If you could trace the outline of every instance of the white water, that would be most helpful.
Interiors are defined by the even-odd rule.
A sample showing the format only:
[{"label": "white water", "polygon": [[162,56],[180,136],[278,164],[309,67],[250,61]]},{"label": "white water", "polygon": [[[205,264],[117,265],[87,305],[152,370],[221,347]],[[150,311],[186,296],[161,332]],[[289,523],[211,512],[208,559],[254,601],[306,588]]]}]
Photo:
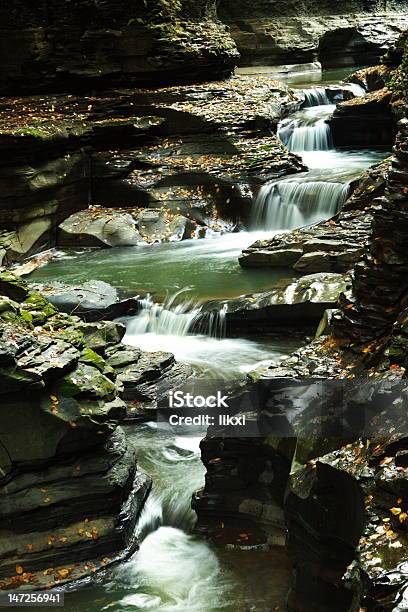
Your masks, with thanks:
[{"label": "white water", "polygon": [[330,101],[328,97],[326,92],[326,88],[322,87],[317,87],[303,90],[305,95],[305,101],[302,108],[305,108],[330,104]]},{"label": "white water", "polygon": [[[305,100],[301,108],[307,108],[333,104],[328,95],[326,87],[315,87],[302,90],[305,96]],[[345,83],[338,87],[333,88],[331,92],[332,93],[333,101],[342,101],[343,99],[344,91],[350,91],[354,98],[366,96],[366,91],[361,85],[354,83]]]},{"label": "white water", "polygon": [[157,336],[170,336],[185,337],[192,328],[201,315],[201,306],[191,300],[184,300],[178,303],[177,300],[180,296],[188,291],[188,287],[177,292],[169,299],[162,303],[155,303],[150,296],[140,301],[142,309],[140,313],[132,318],[131,322],[128,327],[128,332],[135,336],[139,336],[149,334],[153,334]]},{"label": "white water", "polygon": [[342,183],[322,181],[310,181],[295,179],[290,180],[274,182],[265,185],[261,188],[253,206],[252,221],[254,229],[262,228],[268,230],[289,230],[317,222],[330,217],[337,213],[348,197],[349,188],[348,183]]},{"label": "white water", "polygon": [[131,606],[138,609],[159,610],[165,612],[200,612],[217,609],[220,597],[220,567],[217,557],[209,548],[207,544],[198,541],[191,536],[178,529],[170,527],[160,527],[143,541],[139,551],[129,569],[128,579],[136,581],[141,592],[125,596],[119,604],[123,607]]},{"label": "white water", "polygon": [[356,83],[344,83],[343,88],[348,90],[352,92],[355,98],[356,97],[364,97],[367,93],[365,89],[360,85]]},{"label": "white water", "polygon": [[112,582],[108,586],[112,591],[117,589],[119,584],[122,589],[129,592],[118,601],[115,609],[126,610],[149,610],[159,612],[205,612],[223,608],[228,602],[228,595],[231,588],[231,582],[222,575],[219,560],[209,546],[190,535],[195,516],[191,508],[191,493],[203,484],[205,469],[200,459],[199,448],[200,437],[171,438],[157,431],[154,423],[140,427],[143,431],[128,430],[139,452],[139,466],[152,476],[154,484],[138,523],[137,529],[141,543],[140,549],[130,560],[115,571]]},{"label": "white water", "polygon": [[334,113],[335,105],[327,104],[329,105],[315,106],[304,109],[293,114],[279,123],[277,134],[281,141],[289,150],[294,152],[313,151],[326,151],[332,148],[331,130],[326,120]]},{"label": "white water", "polygon": [[[179,292],[163,304],[154,303],[150,298],[143,301],[143,309],[139,314],[124,320],[127,329],[123,342],[149,352],[164,351],[173,353],[177,361],[190,365],[208,376],[227,378],[243,374],[271,359],[282,354],[280,350],[257,342],[240,338],[225,338],[225,308],[216,313],[202,313],[201,305],[188,300],[176,305],[175,300],[183,292]],[[195,334],[193,332],[199,321],[199,326]]]}]

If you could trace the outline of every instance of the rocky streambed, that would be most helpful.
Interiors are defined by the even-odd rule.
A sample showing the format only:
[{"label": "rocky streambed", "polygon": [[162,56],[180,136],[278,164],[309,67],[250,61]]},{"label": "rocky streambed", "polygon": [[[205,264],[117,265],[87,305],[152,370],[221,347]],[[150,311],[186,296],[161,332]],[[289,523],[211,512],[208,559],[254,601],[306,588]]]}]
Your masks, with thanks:
[{"label": "rocky streambed", "polygon": [[[290,584],[289,610],[355,609],[369,601],[397,601],[403,591],[404,575],[404,437],[372,445],[365,429],[333,436],[332,428],[345,421],[357,401],[355,388],[346,389],[342,409],[323,434],[315,422],[315,390],[306,389],[301,412],[286,389],[290,380],[369,376],[398,377],[404,368],[404,290],[394,299],[402,268],[403,230],[384,251],[378,251],[375,232],[386,226],[405,197],[405,124],[401,124],[394,157],[385,161],[398,122],[391,110],[391,95],[382,91],[379,107],[362,72],[346,83],[292,88],[266,77],[235,76],[228,82],[150,90],[117,90],[90,96],[48,96],[1,100],[0,148],[7,153],[0,171],[3,264],[10,265],[50,247],[58,249],[0,275],[2,410],[0,444],[2,485],[1,588],[28,589],[72,585],[66,599],[71,609],[258,610],[283,609]],[[241,439],[236,430],[199,430],[188,436],[165,436],[154,427],[157,407],[168,393],[197,378],[245,383],[245,389],[262,388],[260,404],[248,414],[260,435]],[[346,121],[352,131],[356,115],[372,136],[353,134],[350,150],[337,151],[339,122]],[[373,310],[369,295],[376,282],[384,299]],[[388,544],[392,553],[387,562],[371,563]],[[372,131],[379,114],[387,117],[387,130]],[[380,334],[367,335],[372,319],[381,321]],[[265,421],[277,426],[278,437],[265,434]],[[25,283],[18,277],[40,265]],[[7,114],[16,107],[20,110],[11,125]],[[335,334],[303,346],[316,335]],[[396,266],[394,275],[383,274],[385,266]],[[214,551],[205,539],[223,545]],[[369,359],[379,351],[380,365]],[[321,445],[308,444],[318,435]]]}]

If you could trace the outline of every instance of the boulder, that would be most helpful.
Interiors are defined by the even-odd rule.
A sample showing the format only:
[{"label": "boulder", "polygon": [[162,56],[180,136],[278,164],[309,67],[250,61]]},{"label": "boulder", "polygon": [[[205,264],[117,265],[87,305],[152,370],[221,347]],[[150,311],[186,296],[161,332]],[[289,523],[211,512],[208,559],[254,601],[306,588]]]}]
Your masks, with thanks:
[{"label": "boulder", "polygon": [[[56,306],[59,311],[75,315],[87,322],[94,322],[102,320],[113,320],[125,316],[136,314],[140,308],[140,302],[137,296],[123,299],[119,299],[117,290],[109,284],[102,281],[91,280],[80,286],[68,285],[58,281],[46,284],[36,283],[30,283],[30,287],[46,298],[48,304]],[[23,265],[16,269],[19,273]]]},{"label": "boulder", "polygon": [[112,247],[117,246],[135,246],[143,242],[142,238],[137,230],[134,218],[129,213],[121,213],[114,210],[110,211],[104,210],[100,211],[96,208],[92,208],[72,215],[60,224],[59,229],[58,244],[61,246],[81,246],[85,247],[106,246]]},{"label": "boulder", "polygon": [[180,241],[187,238],[191,238],[195,224],[185,217],[181,215],[177,215],[170,217],[160,210],[146,209],[140,212],[136,218],[138,230],[143,240],[149,243],[156,242],[173,242]]},{"label": "boulder", "polygon": [[117,290],[109,284],[102,281],[92,280],[84,283],[80,286],[72,286],[59,282],[43,285],[31,285],[38,291],[52,304],[57,307],[59,311],[75,314],[79,316],[93,314],[97,317],[102,318],[101,314],[112,305],[117,304],[118,300]]}]

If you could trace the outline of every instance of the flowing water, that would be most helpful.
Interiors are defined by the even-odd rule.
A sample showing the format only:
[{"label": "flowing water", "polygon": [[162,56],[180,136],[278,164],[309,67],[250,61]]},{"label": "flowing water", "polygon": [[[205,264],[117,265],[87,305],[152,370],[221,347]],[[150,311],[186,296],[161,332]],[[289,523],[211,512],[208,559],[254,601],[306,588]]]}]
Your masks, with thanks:
[{"label": "flowing water", "polygon": [[255,228],[264,227],[274,229],[292,229],[316,222],[335,215],[346,200],[349,192],[348,184],[332,182],[292,179],[287,181],[274,182],[262,187],[254,204],[254,209],[252,217],[252,221]]},{"label": "flowing water", "polygon": [[[224,312],[208,318],[198,331],[196,327],[202,316],[202,304],[205,300],[227,298],[269,289],[276,279],[293,274],[292,270],[244,270],[236,262],[241,250],[258,239],[330,217],[340,209],[348,194],[350,182],[370,165],[385,157],[385,153],[368,151],[337,151],[333,149],[327,120],[334,108],[325,89],[320,86],[307,91],[304,107],[279,125],[279,136],[290,149],[299,153],[310,169],[307,173],[272,182],[262,187],[253,206],[252,231],[178,243],[107,250],[87,250],[66,252],[32,275],[32,280],[42,282],[58,280],[77,285],[93,278],[112,283],[124,295],[140,294],[142,308],[138,315],[128,319],[125,341],[148,351],[166,350],[173,352],[179,361],[191,364],[200,375],[236,378],[264,361],[292,351],[297,341],[286,337],[280,340],[224,338]],[[197,437],[174,438],[151,424],[126,428],[138,451],[138,466],[153,477],[154,486],[139,520],[140,550],[128,561],[91,586],[67,595],[66,607],[72,612],[99,611],[213,612],[220,609],[229,612],[268,612],[283,608],[290,579],[290,566],[283,550],[277,549],[268,552],[214,549],[192,535],[194,516],[190,507],[191,493],[203,485],[205,469],[200,460],[198,442],[205,432],[197,432]],[[354,86],[349,89],[356,95],[362,93]]]},{"label": "flowing water", "polygon": [[278,129],[278,136],[283,143],[289,150],[294,152],[315,151],[326,151],[333,148],[330,126],[327,121],[335,109],[335,105],[329,104],[321,106],[313,106],[300,110],[281,122]]},{"label": "flowing water", "polygon": [[123,295],[152,294],[156,301],[163,301],[166,297],[187,287],[191,288],[189,298],[207,300],[234,297],[247,293],[267,290],[273,281],[281,276],[281,271],[274,273],[269,271],[243,270],[238,263],[238,257],[242,250],[258,239],[270,237],[272,233],[260,232],[244,232],[220,235],[198,240],[186,240],[178,243],[156,244],[139,247],[127,247],[111,249],[91,249],[79,251],[67,251],[30,276],[33,281],[46,282],[61,280],[70,284],[80,284],[90,279],[99,279],[114,285]]},{"label": "flowing water", "polygon": [[[72,612],[96,612],[102,610],[132,612],[148,610],[152,612],[245,612],[249,610],[268,612],[279,606],[282,610],[290,578],[290,565],[284,550],[278,549],[269,552],[236,550],[215,550],[191,534],[195,516],[190,505],[192,492],[203,485],[205,470],[199,456],[199,442],[205,432],[197,431],[197,437],[170,437],[151,424],[127,428],[127,434],[138,450],[138,466],[152,476],[154,485],[140,518],[137,527],[142,542],[139,551],[128,561],[110,572],[100,583],[66,595],[65,606]],[[270,566],[275,568],[272,576],[269,570]]]},{"label": "flowing water", "polygon": [[193,366],[198,375],[215,378],[236,378],[263,364],[287,354],[299,347],[299,340],[294,336],[290,340],[275,338],[270,340],[256,341],[243,338],[225,338],[225,310],[215,313],[203,313],[201,304],[187,300],[177,303],[176,299],[186,292],[180,292],[162,304],[154,302],[150,297],[143,301],[143,308],[139,314],[124,320],[127,328],[124,343],[135,346],[147,351],[165,351],[172,352],[178,361]]}]

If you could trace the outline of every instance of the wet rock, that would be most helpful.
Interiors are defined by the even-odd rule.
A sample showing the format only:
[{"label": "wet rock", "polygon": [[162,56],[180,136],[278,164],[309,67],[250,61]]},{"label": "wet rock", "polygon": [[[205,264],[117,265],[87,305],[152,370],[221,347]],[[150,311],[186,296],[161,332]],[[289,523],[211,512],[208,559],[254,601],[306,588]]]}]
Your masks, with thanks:
[{"label": "wet rock", "polygon": [[406,585],[406,578],[404,546],[407,499],[407,482],[404,469],[397,466],[397,455],[406,448],[406,436],[400,433],[391,438],[365,442],[358,440],[311,462],[306,468],[300,468],[291,476],[291,490],[287,498],[285,512],[287,518],[289,551],[295,563],[295,581],[289,601],[289,609],[306,610],[305,600],[317,610],[325,610],[328,604],[340,610],[354,610],[355,606],[380,607],[385,610],[398,610]]},{"label": "wet rock", "polygon": [[91,280],[80,286],[67,285],[61,282],[54,282],[45,284],[37,283],[31,283],[30,287],[44,296],[49,303],[55,305],[59,311],[77,315],[82,319],[88,322],[93,322],[101,320],[112,320],[124,316],[136,314],[140,308],[140,303],[137,296],[120,300],[116,289],[107,283],[100,281]]},{"label": "wet rock", "polygon": [[44,294],[48,301],[63,312],[81,315],[90,311],[97,311],[98,314],[114,304],[116,304],[118,300],[117,290],[109,284],[102,281],[92,280],[80,286],[71,286],[60,282],[46,285],[35,285],[35,289]]},{"label": "wet rock", "polygon": [[366,255],[355,268],[352,293],[343,296],[341,302],[341,312],[336,318],[334,331],[336,338],[348,338],[351,342],[362,345],[390,333],[394,324],[404,309],[403,297],[405,293],[405,243],[404,230],[406,223],[404,208],[407,196],[405,190],[407,182],[406,155],[406,141],[408,134],[407,122],[404,120],[399,123],[400,132],[396,140],[392,165],[388,177],[384,196],[375,200],[376,206],[373,212],[372,234]]},{"label": "wet rock", "polygon": [[205,487],[194,494],[192,504],[198,516],[197,531],[212,539],[215,543],[232,544],[238,547],[264,547],[284,545],[285,541],[284,519],[282,510],[284,490],[290,467],[290,445],[286,449],[284,440],[276,444],[260,438],[242,438],[232,436],[228,429],[219,427],[213,429],[201,443],[202,459],[207,470]]},{"label": "wet rock", "polygon": [[2,527],[0,535],[0,589],[43,589],[86,578],[133,553],[138,544],[135,526],[150,487],[150,480],[136,468],[136,454],[119,425],[133,410],[135,404],[126,400],[127,396],[137,397],[138,414],[149,415],[163,394],[191,375],[190,369],[178,365],[171,354],[149,354],[120,344],[125,330],[123,325],[109,321],[85,323],[77,317],[60,312],[39,293],[32,292],[24,281],[8,273],[1,276],[0,323],[0,388],[2,409],[0,415],[0,515]]},{"label": "wet rock", "polygon": [[176,363],[173,355],[161,352],[150,353],[143,353],[139,349],[126,346],[115,346],[107,350],[107,364],[112,367],[116,374],[118,382],[123,386],[120,396],[127,402],[127,418],[132,421],[143,421],[151,419],[160,403],[168,398],[169,391],[181,387],[193,374],[192,369],[188,366]]},{"label": "wet rock", "polygon": [[207,312],[224,313],[227,331],[238,330],[253,331],[257,329],[269,329],[283,325],[297,326],[318,324],[326,309],[335,307],[338,298],[341,292],[345,290],[346,282],[344,275],[333,273],[319,273],[304,276],[299,279],[284,280],[277,284],[270,291],[244,296],[240,298],[215,302],[208,302],[205,308]]}]

